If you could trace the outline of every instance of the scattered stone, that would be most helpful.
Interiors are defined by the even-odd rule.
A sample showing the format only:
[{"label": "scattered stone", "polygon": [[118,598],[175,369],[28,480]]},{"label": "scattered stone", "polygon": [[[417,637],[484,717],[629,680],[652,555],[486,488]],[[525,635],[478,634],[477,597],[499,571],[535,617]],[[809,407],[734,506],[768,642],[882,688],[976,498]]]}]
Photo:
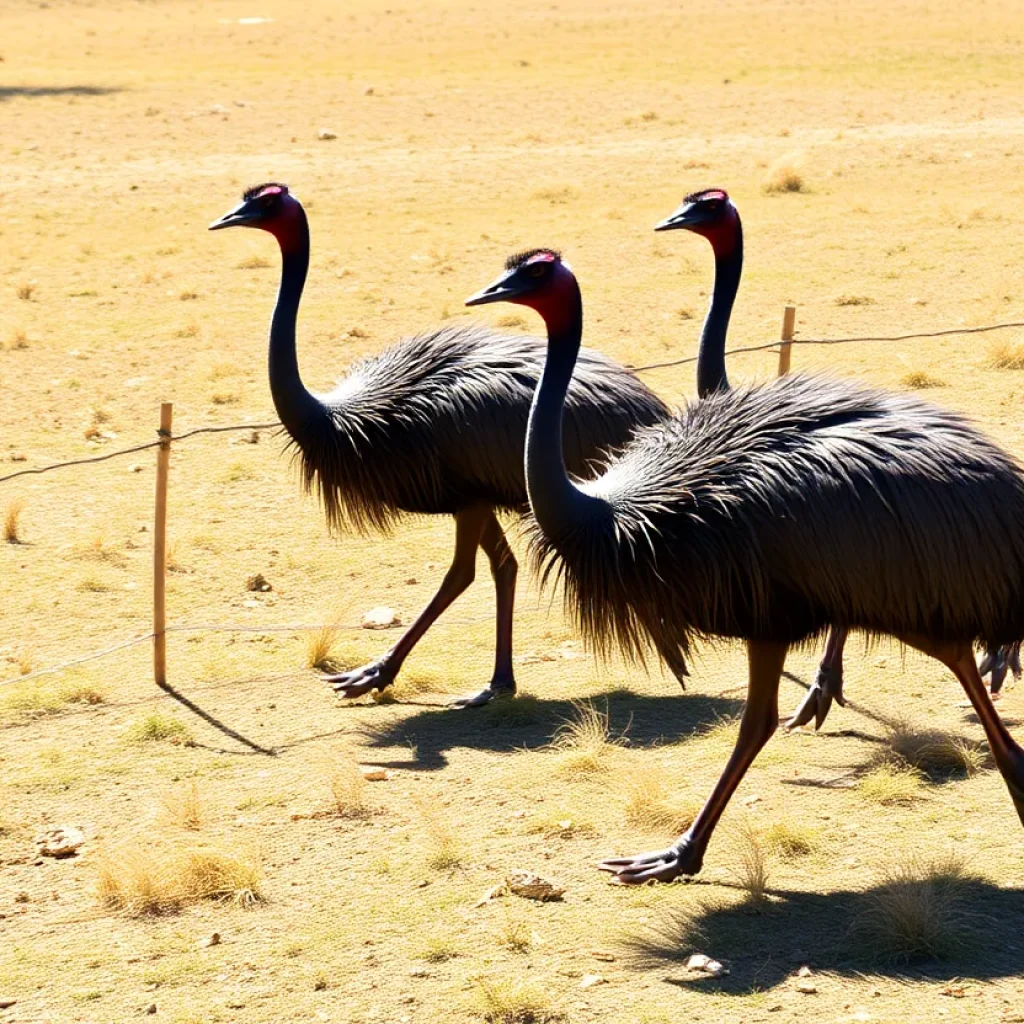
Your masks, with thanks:
[{"label": "scattered stone", "polygon": [[497,897],[504,894],[507,888],[505,884],[501,884],[489,888],[479,900],[474,905],[474,910],[487,904]]},{"label": "scattered stone", "polygon": [[762,801],[762,797],[758,795],[752,795],[744,798],[743,802],[745,806],[752,806]]},{"label": "scattered stone", "polygon": [[314,982],[313,987],[313,991],[323,991],[328,988],[328,984],[326,978],[322,977],[317,977]]},{"label": "scattered stone", "polygon": [[801,978],[805,978],[811,976],[812,972],[808,965],[801,966],[797,972],[797,977]]},{"label": "scattered stone", "polygon": [[219,945],[222,942],[220,932],[214,932],[199,941],[199,946],[202,948],[206,948]]},{"label": "scattered stone", "polygon": [[362,629],[384,629],[401,626],[402,622],[395,610],[387,606],[378,606],[371,609],[364,614],[361,625]]},{"label": "scattered stone", "polygon": [[390,774],[387,769],[379,768],[364,768],[362,771],[362,776],[365,781],[375,782],[380,781],[386,781],[390,778]]},{"label": "scattered stone", "polygon": [[371,85],[363,89],[363,95],[370,96],[374,95],[374,89]]},{"label": "scattered stone", "polygon": [[607,983],[607,979],[598,974],[584,974],[579,986],[582,989],[586,989]]},{"label": "scattered stone", "polygon": [[36,838],[36,845],[38,854],[55,858],[65,858],[74,856],[79,848],[86,840],[81,830],[70,826],[63,826],[46,831]]},{"label": "scattered stone", "polygon": [[269,592],[273,590],[272,586],[260,572],[246,579],[246,589],[251,592]]},{"label": "scattered stone", "polygon": [[149,1015],[155,1015],[157,1012],[157,1006],[155,1003],[151,1003],[145,1008],[145,1013]]},{"label": "scattered stone", "polygon": [[130,473],[138,473],[142,472],[144,467],[140,464],[136,463],[132,463],[128,468]]},{"label": "scattered stone", "polygon": [[417,585],[419,581],[414,577],[410,577],[405,581],[406,585]]},{"label": "scattered stone", "polygon": [[613,962],[617,959],[615,955],[607,951],[594,949],[590,951],[590,955],[595,959],[604,962]]},{"label": "scattered stone", "polygon": [[16,1005],[18,999],[14,998],[6,998],[0,997],[0,1009],[6,1009]]},{"label": "scattered stone", "polygon": [[510,892],[521,897],[542,901],[561,900],[566,890],[528,871],[517,869],[510,872],[506,877],[506,886]]},{"label": "scattered stone", "polygon": [[802,994],[816,994],[818,991],[816,985],[812,982],[808,980],[801,980],[796,986],[796,991]]},{"label": "scattered stone", "polygon": [[426,968],[420,967],[412,969],[409,973],[410,977],[415,978],[425,978],[429,977],[429,972]]},{"label": "scattered stone", "polygon": [[318,139],[322,141],[329,141],[337,138],[337,134],[327,129],[320,129],[317,135]]},{"label": "scattered stone", "polygon": [[694,954],[689,957],[686,965],[687,969],[693,971],[716,977],[727,975],[730,973],[721,963],[704,954]]}]

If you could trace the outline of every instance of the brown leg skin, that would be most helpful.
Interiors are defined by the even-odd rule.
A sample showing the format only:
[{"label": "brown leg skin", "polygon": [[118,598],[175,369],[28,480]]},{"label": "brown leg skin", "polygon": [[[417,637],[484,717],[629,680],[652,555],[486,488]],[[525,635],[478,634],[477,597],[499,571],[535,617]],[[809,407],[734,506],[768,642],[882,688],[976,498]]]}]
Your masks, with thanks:
[{"label": "brown leg skin", "polygon": [[340,695],[347,698],[359,697],[373,690],[382,690],[394,681],[404,661],[419,640],[437,619],[474,581],[476,554],[486,523],[495,516],[489,506],[477,506],[455,514],[456,542],[452,563],[435,596],[394,646],[378,660],[365,666],[342,673],[322,677]]},{"label": "brown leg skin", "polygon": [[713,832],[731,797],[758,753],[772,736],[778,725],[778,690],[788,645],[775,643],[748,641],[749,682],[747,702],[741,719],[739,735],[733,752],[715,788],[691,827],[674,845],[665,850],[629,857],[607,859],[599,865],[600,869],[611,872],[619,884],[640,884],[650,881],[670,881],[682,875],[696,874],[702,867],[704,853]]},{"label": "brown leg skin", "polygon": [[825,653],[820,664],[814,682],[797,710],[786,724],[787,731],[806,724],[813,719],[815,723],[815,730],[819,730],[828,714],[834,699],[840,706],[847,706],[843,694],[843,653],[849,630],[835,626],[830,632],[827,640]]},{"label": "brown leg skin", "polygon": [[479,544],[489,559],[496,592],[496,646],[494,674],[489,685],[477,693],[453,701],[451,706],[459,708],[478,707],[496,698],[515,696],[516,690],[512,659],[513,616],[518,565],[495,513],[491,510],[483,528]]}]

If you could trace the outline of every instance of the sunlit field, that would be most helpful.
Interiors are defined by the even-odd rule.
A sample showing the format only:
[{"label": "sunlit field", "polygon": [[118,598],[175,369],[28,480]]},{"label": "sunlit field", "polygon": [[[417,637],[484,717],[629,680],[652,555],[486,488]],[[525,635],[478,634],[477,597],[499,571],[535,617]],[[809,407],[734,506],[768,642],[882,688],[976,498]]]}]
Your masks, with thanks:
[{"label": "sunlit field", "polygon": [[[358,629],[366,610],[386,604],[407,624],[432,595],[451,558],[450,520],[408,520],[390,537],[330,536],[315,499],[303,497],[282,438],[267,428],[195,437],[174,446],[170,472],[168,624],[184,628],[168,636],[169,695],[154,687],[148,642],[51,674],[38,674],[149,631],[155,451],[0,483],[0,1021],[334,1022],[661,1023],[1024,1021],[1024,833],[957,682],[936,663],[888,644],[848,646],[845,709],[835,707],[822,732],[778,733],[740,786],[694,883],[635,889],[613,886],[594,866],[603,856],[659,848],[685,828],[726,762],[745,691],[746,655],[740,644],[704,649],[684,693],[670,675],[591,658],[553,595],[521,572],[515,650],[520,698],[475,711],[448,711],[446,702],[487,682],[493,661],[494,597],[488,567],[414,652],[389,700],[341,703],[311,665],[356,666],[385,651],[399,633]],[[462,307],[514,250],[559,247],[582,283],[588,344],[634,366],[694,356],[714,271],[710,248],[694,235],[650,230],[690,190],[726,187],[743,217],[747,261],[729,335],[734,347],[774,341],[786,303],[797,306],[797,338],[897,335],[1024,320],[1021,72],[1024,8],[1016,2],[761,0],[371,3],[6,2],[0,15],[0,476],[153,441],[162,400],[174,402],[174,429],[273,422],[264,340],[280,271],[274,240],[259,232],[206,232],[252,183],[287,181],[309,211],[313,259],[299,323],[299,362],[308,387],[325,391],[352,361],[425,326],[479,320],[523,332],[542,329],[530,310]],[[984,334],[793,349],[793,369],[857,378],[964,412],[1008,449],[1024,457],[1024,328]],[[801,702],[821,649],[791,653],[782,689],[783,712]],[[58,826],[79,828],[86,839],[74,858],[36,857],[36,836]],[[535,901],[502,889],[511,871],[526,870],[565,890],[561,900]],[[694,396],[692,363],[644,376],[672,404]],[[778,357],[766,350],[729,359],[733,381],[773,377]],[[1018,738],[1024,735],[1022,689],[1009,687],[997,706]],[[723,963],[718,977],[687,966],[695,953]]]}]

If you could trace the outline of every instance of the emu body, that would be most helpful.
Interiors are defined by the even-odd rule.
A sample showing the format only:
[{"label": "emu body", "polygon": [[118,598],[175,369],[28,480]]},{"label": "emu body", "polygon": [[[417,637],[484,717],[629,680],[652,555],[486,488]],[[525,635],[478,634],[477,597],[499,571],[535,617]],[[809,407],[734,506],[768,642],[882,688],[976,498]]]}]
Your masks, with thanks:
[{"label": "emu body", "polygon": [[624,884],[669,879],[699,871],[712,832],[740,780],[778,724],[778,687],[787,649],[838,624],[876,634],[890,634],[942,661],[958,676],[978,714],[1022,822],[1024,818],[1024,751],[1014,742],[992,706],[973,659],[972,644],[1012,645],[1024,637],[1024,475],[1017,463],[959,417],[914,399],[840,381],[798,377],[715,393],[642,432],[592,482],[573,481],[560,455],[560,419],[582,336],[582,303],[576,279],[554,253],[526,253],[495,283],[468,302],[511,300],[541,310],[549,326],[548,360],[531,409],[526,452],[528,490],[534,517],[533,552],[545,575],[562,578],[569,607],[592,644],[637,654],[648,641],[683,658],[703,638],[734,637],[746,640],[749,659],[748,697],[735,750],[708,801],[687,833],[666,850],[603,862]]},{"label": "emu body", "polygon": [[[249,190],[241,204],[210,227],[257,226],[275,235],[282,251],[282,279],[270,329],[269,372],[273,401],[297,455],[304,486],[319,496],[331,528],[387,531],[406,514],[453,515],[456,521],[456,545],[452,565],[434,598],[395,646],[376,662],[327,679],[342,696],[353,697],[390,685],[419,638],[473,580],[477,550],[482,547],[489,560],[497,592],[497,637],[494,675],[486,688],[460,703],[482,704],[495,695],[516,692],[512,661],[512,622],[517,566],[495,511],[519,512],[527,506],[522,456],[529,406],[545,360],[544,341],[498,334],[480,327],[447,327],[397,342],[378,356],[356,362],[332,392],[316,395],[306,389],[299,373],[296,350],[297,314],[309,265],[310,241],[306,212],[284,185],[272,183]],[[634,429],[667,417],[665,405],[627,370],[595,352],[581,354],[579,375],[566,400],[564,443],[567,461],[575,473],[591,476],[609,451],[625,443]]]}]

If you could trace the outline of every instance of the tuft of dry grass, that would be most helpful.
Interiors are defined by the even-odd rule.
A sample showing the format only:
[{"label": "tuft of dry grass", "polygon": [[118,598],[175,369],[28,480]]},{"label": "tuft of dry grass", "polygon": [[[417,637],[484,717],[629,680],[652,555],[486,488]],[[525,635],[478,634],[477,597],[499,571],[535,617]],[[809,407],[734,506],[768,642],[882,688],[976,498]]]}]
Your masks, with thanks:
[{"label": "tuft of dry grass", "polygon": [[819,836],[815,830],[804,826],[794,825],[784,821],[780,821],[772,824],[764,833],[762,838],[765,845],[771,852],[785,859],[793,859],[813,853],[820,844]]},{"label": "tuft of dry grass", "polygon": [[859,779],[856,787],[861,796],[867,801],[885,806],[903,806],[911,804],[922,796],[924,776],[920,770],[909,765],[889,764],[883,763],[870,770]]},{"label": "tuft of dry grass", "polygon": [[3,530],[4,541],[9,544],[18,544],[22,543],[20,531],[20,519],[24,506],[24,501],[20,499],[15,499],[8,504],[4,517]]},{"label": "tuft of dry grass", "polygon": [[336,625],[327,625],[309,632],[306,639],[305,648],[305,659],[307,667],[324,671],[334,671],[337,667],[337,663],[331,657],[339,638],[339,631]]},{"label": "tuft of dry grass", "polygon": [[844,293],[837,296],[834,300],[834,304],[840,307],[857,306],[861,306],[873,304],[874,300],[869,296]]},{"label": "tuft of dry grass", "polygon": [[463,862],[460,847],[442,808],[435,803],[425,799],[417,800],[419,821],[428,846],[426,864],[434,870],[441,871],[454,869]]},{"label": "tuft of dry grass", "polygon": [[511,328],[526,329],[529,325],[527,320],[522,316],[515,314],[506,314],[497,318],[496,323],[497,327],[506,329]]},{"label": "tuft of dry grass", "polygon": [[364,819],[370,816],[372,812],[366,801],[366,781],[358,765],[349,763],[333,772],[330,779],[330,787],[332,803],[332,811],[339,817],[355,819]]},{"label": "tuft of dry grass", "polygon": [[164,742],[181,745],[191,745],[192,741],[191,732],[184,723],[170,716],[154,711],[132,725],[127,732],[128,739],[133,743]]},{"label": "tuft of dry grass", "polygon": [[419,958],[431,963],[443,963],[461,956],[463,952],[461,945],[451,937],[438,935],[428,938]]},{"label": "tuft of dry grass", "polygon": [[32,283],[28,283],[18,286],[17,291],[18,298],[25,301],[30,301],[34,294],[36,285]]},{"label": "tuft of dry grass", "polygon": [[881,884],[867,893],[865,909],[854,922],[853,929],[880,959],[900,963],[923,959],[940,959],[952,955],[967,943],[971,934],[972,915],[967,908],[970,887],[982,880],[958,854],[951,854],[928,860],[913,856],[903,858],[889,868]]},{"label": "tuft of dry grass", "polygon": [[137,916],[173,912],[187,905],[212,900],[250,906],[262,899],[262,866],[258,857],[250,854],[228,853],[208,847],[171,850],[140,846],[102,859],[98,867],[97,895],[105,905]]},{"label": "tuft of dry grass", "polygon": [[590,700],[581,701],[573,700],[573,715],[559,727],[551,741],[551,747],[562,752],[560,769],[567,774],[579,775],[608,771],[612,754],[623,745],[622,738],[611,738],[609,715],[607,707],[602,711]]},{"label": "tuft of dry grass", "polygon": [[479,978],[477,982],[477,1007],[486,1024],[543,1024],[560,1019],[550,1008],[549,1002],[542,990],[513,979],[491,979]]},{"label": "tuft of dry grass", "polygon": [[737,834],[739,864],[735,871],[736,882],[746,893],[746,899],[749,904],[757,905],[766,901],[770,872],[770,859],[768,850],[752,823],[744,822]]},{"label": "tuft of dry grass", "polygon": [[199,830],[203,823],[203,810],[196,781],[193,779],[187,784],[169,791],[163,795],[161,801],[165,820],[188,830]]},{"label": "tuft of dry grass", "polygon": [[774,163],[768,170],[762,184],[762,189],[765,193],[770,195],[792,193],[801,193],[807,191],[807,186],[804,178],[798,169],[792,157],[783,157]]},{"label": "tuft of dry grass", "polygon": [[686,803],[675,802],[671,799],[661,770],[651,766],[638,766],[631,771],[622,779],[625,798],[624,814],[626,823],[642,830],[654,832],[672,832],[680,834],[688,829],[696,815],[696,808]]},{"label": "tuft of dry grass", "polygon": [[881,755],[879,763],[890,763],[897,767],[908,766],[931,778],[958,775],[973,776],[985,766],[987,758],[985,750],[979,743],[968,738],[930,729],[919,729],[907,719],[896,718],[887,723],[886,730],[887,749]]},{"label": "tuft of dry grass", "polygon": [[[0,706],[4,709],[32,717],[41,717],[59,713],[71,705],[97,705],[105,702],[105,695],[91,683],[80,681],[63,683],[57,686],[44,682],[32,683],[27,681],[23,684],[15,686],[5,696]],[[25,655],[19,666],[22,675],[28,675],[33,666],[29,656]]]},{"label": "tuft of dry grass", "polygon": [[987,349],[986,362],[989,367],[996,369],[1024,370],[1024,342],[1014,343],[1001,339],[991,342]]},{"label": "tuft of dry grass", "polygon": [[241,260],[236,264],[236,268],[245,270],[260,269],[266,269],[272,266],[271,262],[268,258],[258,255],[254,255]]},{"label": "tuft of dry grass", "polygon": [[908,372],[900,379],[900,383],[905,386],[914,389],[927,389],[945,386],[945,381],[922,370],[913,370]]},{"label": "tuft of dry grass", "polygon": [[528,917],[520,907],[510,905],[506,902],[502,907],[502,916],[501,921],[496,931],[496,940],[499,945],[515,953],[524,953],[529,951],[533,943],[533,930]]}]

